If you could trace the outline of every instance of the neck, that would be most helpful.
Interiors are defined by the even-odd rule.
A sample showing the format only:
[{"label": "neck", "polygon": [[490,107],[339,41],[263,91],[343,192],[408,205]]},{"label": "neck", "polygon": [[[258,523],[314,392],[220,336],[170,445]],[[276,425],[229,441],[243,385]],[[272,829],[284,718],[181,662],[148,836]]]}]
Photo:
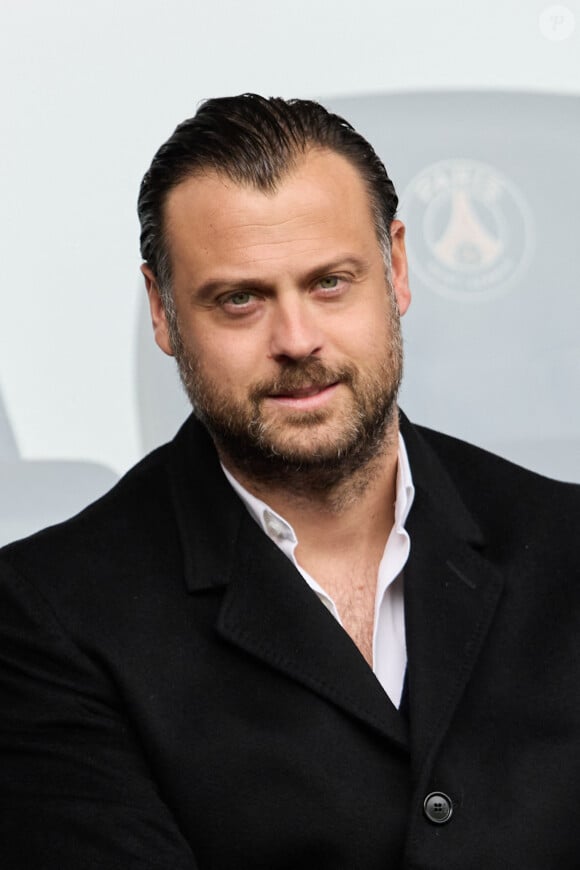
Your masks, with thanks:
[{"label": "neck", "polygon": [[221,454],[220,458],[227,469],[250,492],[265,502],[292,525],[302,548],[311,545],[318,548],[337,547],[342,550],[351,546],[368,546],[369,539],[385,542],[394,522],[398,445],[398,427],[394,420],[387,432],[380,448],[364,465],[344,478],[339,478],[318,486],[309,474],[295,474],[276,480],[251,475],[250,469],[237,467],[227,455]]}]

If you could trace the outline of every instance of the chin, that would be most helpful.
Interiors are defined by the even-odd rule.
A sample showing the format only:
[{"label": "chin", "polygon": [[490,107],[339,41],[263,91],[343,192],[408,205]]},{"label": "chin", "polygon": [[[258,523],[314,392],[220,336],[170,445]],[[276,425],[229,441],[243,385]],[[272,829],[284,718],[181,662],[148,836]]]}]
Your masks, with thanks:
[{"label": "chin", "polygon": [[286,437],[265,437],[262,441],[262,445],[268,453],[293,464],[300,463],[307,465],[338,461],[347,454],[351,452],[356,445],[357,439],[352,437],[350,433],[338,435],[325,431],[317,432],[311,429],[296,436],[286,435]]}]

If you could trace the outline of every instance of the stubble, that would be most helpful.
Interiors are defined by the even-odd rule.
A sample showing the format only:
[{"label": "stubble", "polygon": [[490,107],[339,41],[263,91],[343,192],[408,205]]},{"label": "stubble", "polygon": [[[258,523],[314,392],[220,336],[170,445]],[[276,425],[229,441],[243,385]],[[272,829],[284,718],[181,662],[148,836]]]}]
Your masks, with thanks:
[{"label": "stubble", "polygon": [[[204,370],[202,361],[184,346],[176,318],[169,318],[171,341],[183,385],[196,415],[207,428],[224,463],[245,480],[254,482],[258,489],[284,489],[298,498],[316,495],[332,500],[337,510],[366,489],[381,458],[391,446],[397,432],[397,396],[402,376],[402,341],[399,312],[394,294],[389,287],[388,342],[383,356],[373,368],[361,370],[350,364],[334,367],[315,357],[281,363],[276,378],[254,383],[244,402],[234,398]],[[337,383],[349,393],[344,412],[333,416],[333,410],[325,408],[307,412],[275,415],[266,412],[265,405],[268,396],[286,394],[308,387],[325,387]]]}]

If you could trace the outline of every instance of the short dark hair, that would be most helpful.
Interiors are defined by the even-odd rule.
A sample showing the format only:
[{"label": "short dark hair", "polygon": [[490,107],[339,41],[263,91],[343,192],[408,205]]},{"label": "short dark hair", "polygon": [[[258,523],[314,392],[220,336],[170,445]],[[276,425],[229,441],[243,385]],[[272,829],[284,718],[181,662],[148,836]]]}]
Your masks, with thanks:
[{"label": "short dark hair", "polygon": [[311,100],[272,98],[247,93],[238,96],[210,99],[202,103],[195,116],[181,123],[170,138],[158,150],[141,184],[138,202],[138,211],[141,227],[141,254],[157,279],[165,304],[170,300],[171,266],[163,218],[164,207],[169,192],[185,179],[208,170],[224,174],[236,183],[250,185],[259,190],[274,191],[280,179],[294,167],[300,157],[311,148],[327,149],[343,156],[358,170],[367,187],[378,238],[386,258],[390,253],[390,225],[396,213],[398,196],[382,162],[370,144],[344,119]]}]

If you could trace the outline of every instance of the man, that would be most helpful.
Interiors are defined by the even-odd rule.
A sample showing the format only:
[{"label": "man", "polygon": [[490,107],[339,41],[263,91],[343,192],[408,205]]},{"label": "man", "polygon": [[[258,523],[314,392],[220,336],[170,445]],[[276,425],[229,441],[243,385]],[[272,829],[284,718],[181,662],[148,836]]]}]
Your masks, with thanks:
[{"label": "man", "polygon": [[139,201],[145,276],[156,342],[174,356],[195,412],[173,442],[146,458],[106,497],[69,522],[4,549],[0,558],[0,851],[9,870],[93,868],[229,868],[386,868],[577,868],[580,854],[575,812],[580,799],[579,488],[547,480],[464,443],[411,425],[396,409],[402,362],[399,319],[410,303],[403,232],[393,186],[372,148],[350,126],[315,103],[246,96],[209,101],[160,148],[143,182]]}]

